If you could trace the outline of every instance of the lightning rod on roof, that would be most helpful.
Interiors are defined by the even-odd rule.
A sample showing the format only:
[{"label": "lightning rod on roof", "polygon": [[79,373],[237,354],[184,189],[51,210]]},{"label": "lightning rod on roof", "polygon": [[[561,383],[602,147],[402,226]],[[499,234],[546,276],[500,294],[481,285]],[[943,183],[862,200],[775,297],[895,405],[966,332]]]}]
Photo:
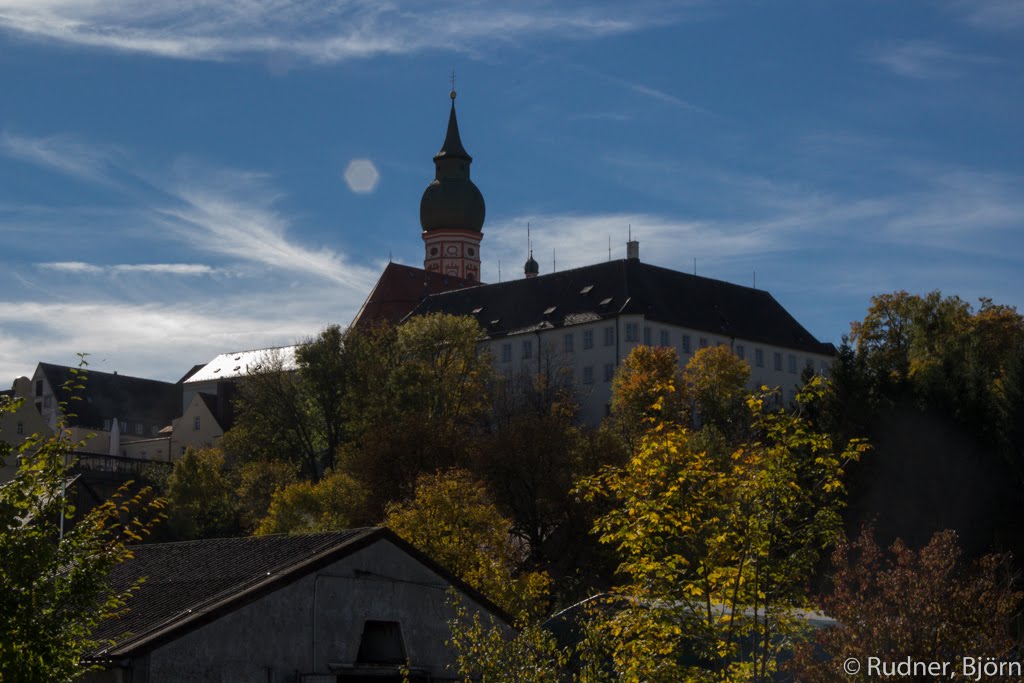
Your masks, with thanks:
[{"label": "lightning rod on roof", "polygon": [[697,273],[697,261],[696,257],[694,257],[693,262],[693,274],[696,275]]},{"label": "lightning rod on roof", "polygon": [[752,288],[756,289],[756,270],[757,269],[753,270],[753,281]]},{"label": "lightning rod on roof", "polygon": [[556,272],[556,251],[554,247],[552,251],[553,267],[552,272]]},{"label": "lightning rod on roof", "polygon": [[611,238],[609,234],[608,239],[608,259],[609,263],[612,259],[611,254]]},{"label": "lightning rod on roof", "polygon": [[498,263],[498,282],[501,282],[501,262],[499,258]]}]

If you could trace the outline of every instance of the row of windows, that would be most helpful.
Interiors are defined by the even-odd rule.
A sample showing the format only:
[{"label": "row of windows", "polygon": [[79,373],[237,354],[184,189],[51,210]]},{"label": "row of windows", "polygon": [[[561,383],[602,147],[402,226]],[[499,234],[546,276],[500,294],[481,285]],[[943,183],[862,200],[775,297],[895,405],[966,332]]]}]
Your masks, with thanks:
[{"label": "row of windows", "polygon": [[[119,433],[126,434],[132,431],[137,435],[143,435],[145,428],[144,423],[131,423],[127,421],[118,421]],[[112,419],[105,419],[103,425],[103,431],[109,431],[112,429]],[[159,428],[155,426],[150,428],[152,436],[158,434]]]},{"label": "row of windows", "polygon": [[[640,329],[638,323],[625,323],[625,341],[639,341]],[[572,354],[575,350],[575,337],[573,333],[566,333],[563,338],[563,351]],[[603,327],[604,346],[612,346],[615,342],[615,328],[611,326]],[[594,330],[583,330],[583,350],[591,350],[594,346]],[[521,359],[533,358],[533,339],[522,341]],[[501,360],[506,363],[511,362],[513,357],[512,343],[503,343],[501,350]],[[680,341],[680,348],[683,354],[690,354],[692,350],[690,334],[682,334]],[[790,374],[798,373],[797,354],[788,354],[786,368]],[[765,367],[764,349],[754,348],[754,367],[761,368]],[[668,330],[662,328],[659,332],[659,345],[664,347],[671,346],[671,336]],[[773,367],[775,371],[783,371],[783,353],[773,351]],[[643,326],[643,344],[651,345],[653,333],[651,326]],[[745,345],[737,344],[734,349],[740,359],[747,360]],[[698,337],[699,348],[709,347],[708,337]],[[806,357],[805,364],[807,368],[814,369],[814,360]],[[827,362],[820,361],[820,370],[824,372],[827,368]],[[722,341],[715,340],[715,346],[725,345]]]}]

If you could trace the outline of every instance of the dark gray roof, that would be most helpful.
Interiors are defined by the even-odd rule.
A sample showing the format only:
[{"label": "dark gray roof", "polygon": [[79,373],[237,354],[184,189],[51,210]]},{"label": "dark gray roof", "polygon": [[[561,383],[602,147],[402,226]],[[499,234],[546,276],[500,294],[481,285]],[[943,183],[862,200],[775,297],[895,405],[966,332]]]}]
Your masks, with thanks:
[{"label": "dark gray roof", "polygon": [[[182,386],[178,384],[90,370],[85,373],[84,390],[78,393],[82,399],[68,403],[66,412],[76,415],[68,420],[70,425],[102,430],[104,421],[116,417],[122,422],[128,421],[163,427],[181,414]],[[56,395],[58,401],[68,401],[70,393],[62,388],[67,381],[75,376],[71,367],[40,362],[39,367]]]},{"label": "dark gray roof", "polygon": [[529,278],[436,294],[427,297],[410,315],[419,315],[436,312],[475,316],[488,338],[568,326],[612,318],[620,314],[642,314],[649,320],[690,328],[729,338],[736,338],[802,351],[830,355],[836,353],[832,344],[819,342],[784,309],[768,292],[722,281],[683,273],[641,262],[636,259],[625,259]]},{"label": "dark gray roof", "polygon": [[86,659],[107,659],[133,655],[157,647],[260,597],[332,563],[380,539],[387,539],[415,557],[496,615],[508,621],[508,617],[490,602],[387,529],[376,527],[315,534],[262,536],[137,545],[132,548],[134,557],[115,567],[108,580],[113,591],[124,591],[140,579],[145,579],[129,600],[124,616],[103,621],[93,634],[93,639],[104,644],[89,654]]}]

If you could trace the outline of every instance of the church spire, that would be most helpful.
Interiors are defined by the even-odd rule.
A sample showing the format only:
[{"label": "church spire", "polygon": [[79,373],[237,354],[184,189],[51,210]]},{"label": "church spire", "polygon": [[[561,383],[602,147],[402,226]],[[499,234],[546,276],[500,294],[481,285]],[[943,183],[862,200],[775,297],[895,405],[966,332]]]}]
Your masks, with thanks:
[{"label": "church spire", "polygon": [[452,158],[464,159],[468,162],[472,162],[472,158],[465,149],[461,141],[459,132],[455,106],[456,91],[453,89],[450,93],[450,97],[452,101],[451,106],[447,130],[445,139],[441,149],[434,157],[435,162],[441,159]]},{"label": "church spire", "polygon": [[420,206],[420,219],[425,249],[424,268],[428,271],[479,281],[480,267],[480,244],[486,209],[483,196],[470,178],[470,166],[473,160],[462,145],[454,103],[456,96],[453,77],[451,93],[451,106],[445,139],[441,149],[433,158],[435,166],[435,178],[424,191]]}]

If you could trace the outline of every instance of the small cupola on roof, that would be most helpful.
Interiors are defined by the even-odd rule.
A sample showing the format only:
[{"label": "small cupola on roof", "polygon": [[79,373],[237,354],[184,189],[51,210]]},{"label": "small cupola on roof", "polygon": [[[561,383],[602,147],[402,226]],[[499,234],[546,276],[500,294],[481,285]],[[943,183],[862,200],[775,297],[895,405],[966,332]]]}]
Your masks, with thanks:
[{"label": "small cupola on roof", "polygon": [[479,281],[480,261],[479,244],[482,238],[482,229],[485,217],[485,204],[482,194],[470,178],[470,166],[472,159],[462,144],[454,104],[456,93],[454,89],[450,92],[451,106],[446,136],[441,149],[433,158],[435,166],[435,178],[424,191],[420,207],[420,220],[425,248],[424,268],[429,271]]},{"label": "small cupola on roof", "polygon": [[539,274],[539,263],[533,258],[532,249],[524,266],[524,273],[526,278],[534,277]]}]

